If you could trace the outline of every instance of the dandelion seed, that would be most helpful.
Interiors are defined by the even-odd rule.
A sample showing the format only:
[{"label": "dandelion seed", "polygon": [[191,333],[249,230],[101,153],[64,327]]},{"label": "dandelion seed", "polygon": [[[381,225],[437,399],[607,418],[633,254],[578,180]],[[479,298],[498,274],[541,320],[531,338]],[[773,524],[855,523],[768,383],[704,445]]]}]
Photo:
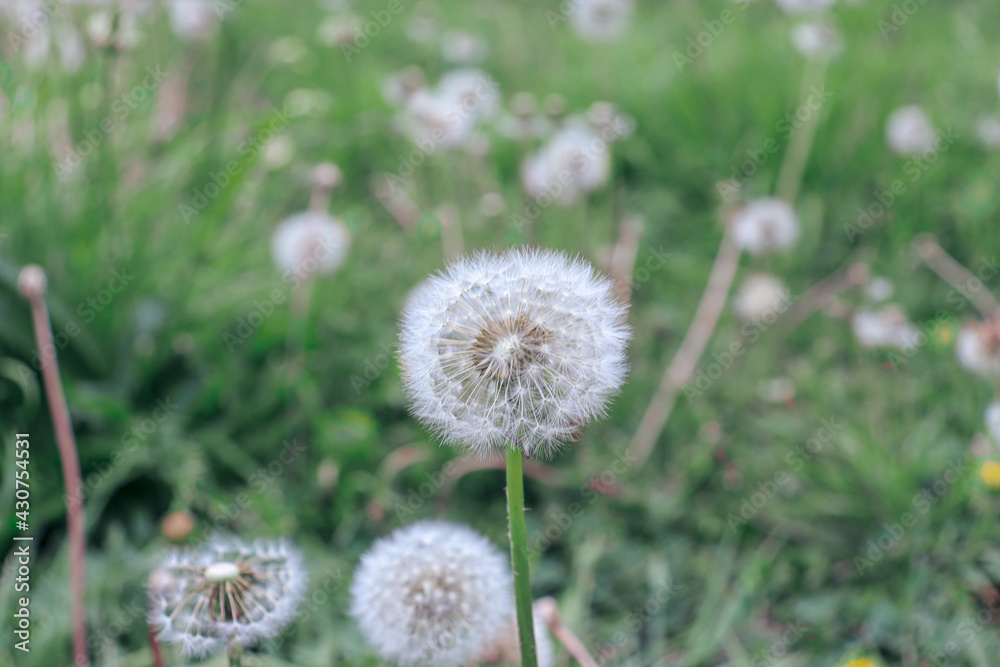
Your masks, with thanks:
[{"label": "dandelion seed", "polygon": [[771,251],[790,248],[797,242],[799,235],[799,221],[792,207],[781,199],[761,198],[750,202],[735,215],[732,221],[732,235],[736,244],[754,255],[764,254]]},{"label": "dandelion seed", "polygon": [[937,136],[928,116],[922,108],[916,105],[910,105],[895,110],[888,118],[886,128],[886,140],[891,150],[899,155],[906,156],[918,155],[933,149],[934,143]]},{"label": "dandelion seed", "polygon": [[174,550],[150,576],[148,593],[150,601],[149,621],[163,642],[180,644],[185,655],[202,656],[232,641],[247,646],[275,636],[295,618],[308,581],[299,552],[284,541],[259,541],[248,546],[235,539],[212,540],[202,550]]},{"label": "dandelion seed", "polygon": [[573,440],[586,423],[603,413],[611,396],[620,389],[626,374],[626,348],[630,333],[626,320],[627,307],[615,299],[612,281],[597,275],[587,263],[553,251],[515,249],[502,254],[483,253],[459,260],[415,290],[401,318],[400,355],[405,389],[412,402],[413,414],[448,444],[462,446],[482,456],[503,450],[508,442],[516,443],[529,455],[550,458],[564,441]]},{"label": "dandelion seed", "polygon": [[513,613],[511,576],[503,553],[485,538],[467,527],[439,521],[424,521],[405,527],[380,540],[363,556],[351,586],[351,612],[366,640],[384,660],[394,661],[403,666],[418,665],[448,667],[468,664],[496,640]]}]

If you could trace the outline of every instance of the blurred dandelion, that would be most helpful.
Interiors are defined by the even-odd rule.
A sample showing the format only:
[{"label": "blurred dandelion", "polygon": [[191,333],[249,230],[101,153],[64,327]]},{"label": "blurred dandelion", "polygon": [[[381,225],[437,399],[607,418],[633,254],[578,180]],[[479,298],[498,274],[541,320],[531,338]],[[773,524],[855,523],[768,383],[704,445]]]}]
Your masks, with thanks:
[{"label": "blurred dandelion", "polygon": [[577,0],[570,16],[570,23],[575,32],[583,39],[595,42],[604,42],[613,41],[619,38],[624,34],[631,22],[634,7],[632,0]]},{"label": "blurred dandelion", "polygon": [[295,618],[307,584],[305,567],[298,551],[285,541],[260,541],[247,545],[235,539],[215,539],[200,550],[173,550],[149,577],[148,592],[150,603],[149,620],[162,642],[180,644],[185,656],[202,656],[227,644],[231,654],[238,653],[241,648],[275,636]]},{"label": "blurred dandelion", "polygon": [[771,198],[762,198],[750,202],[735,215],[732,221],[732,239],[738,246],[754,255],[765,254],[772,251],[788,249],[797,242],[799,235],[799,221],[792,207],[782,200]]},{"label": "blurred dandelion", "polygon": [[493,644],[513,612],[510,590],[511,576],[503,553],[482,536],[465,526],[437,521],[424,521],[407,526],[380,540],[363,556],[351,586],[351,613],[365,638],[382,659],[394,661],[403,666],[416,665],[447,667],[467,664]]},{"label": "blurred dandelion", "polygon": [[886,126],[886,139],[891,151],[903,156],[911,156],[920,154],[932,149],[937,135],[929,118],[924,110],[915,104],[898,108],[889,116]]}]

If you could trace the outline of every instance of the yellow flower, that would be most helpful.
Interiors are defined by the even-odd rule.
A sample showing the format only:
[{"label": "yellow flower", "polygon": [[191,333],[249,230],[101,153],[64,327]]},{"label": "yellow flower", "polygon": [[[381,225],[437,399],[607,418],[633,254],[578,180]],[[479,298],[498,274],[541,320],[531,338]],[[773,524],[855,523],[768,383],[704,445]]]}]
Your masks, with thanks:
[{"label": "yellow flower", "polygon": [[880,667],[878,663],[868,658],[857,658],[843,665],[843,667]]},{"label": "yellow flower", "polygon": [[995,491],[1000,489],[1000,461],[991,459],[983,461],[979,469],[979,477],[988,489]]}]

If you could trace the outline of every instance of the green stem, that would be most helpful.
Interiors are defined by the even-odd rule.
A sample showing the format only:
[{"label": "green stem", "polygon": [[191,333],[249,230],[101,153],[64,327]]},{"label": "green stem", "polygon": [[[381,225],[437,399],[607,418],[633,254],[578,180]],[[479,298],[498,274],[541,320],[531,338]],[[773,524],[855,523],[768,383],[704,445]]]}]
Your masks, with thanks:
[{"label": "green stem", "polygon": [[532,600],[528,558],[523,486],[523,462],[521,452],[510,445],[507,450],[506,461],[507,488],[512,564],[519,635],[522,660],[522,667],[537,667],[533,623]]},{"label": "green stem", "polygon": [[229,667],[241,667],[242,663],[242,645],[236,640],[231,640],[228,644],[227,651],[227,655]]}]

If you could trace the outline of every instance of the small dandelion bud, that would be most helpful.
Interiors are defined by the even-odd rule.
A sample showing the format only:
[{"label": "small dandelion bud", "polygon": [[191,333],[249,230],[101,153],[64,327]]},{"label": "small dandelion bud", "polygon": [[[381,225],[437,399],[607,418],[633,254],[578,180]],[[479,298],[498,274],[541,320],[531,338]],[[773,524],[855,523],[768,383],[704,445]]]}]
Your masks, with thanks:
[{"label": "small dandelion bud", "polygon": [[792,30],[791,37],[794,47],[807,58],[819,60],[834,58],[842,51],[843,45],[838,32],[832,24],[822,21],[811,21],[796,25]]},{"label": "small dandelion bud", "polygon": [[744,281],[734,299],[733,308],[737,316],[744,322],[758,320],[767,315],[775,317],[788,302],[790,294],[786,285],[774,275],[761,273],[748,276]]},{"label": "small dandelion bud", "polygon": [[626,374],[626,350],[630,332],[626,322],[627,307],[614,298],[613,282],[596,274],[589,264],[554,251],[515,249],[502,254],[482,253],[459,260],[415,290],[402,316],[399,351],[405,390],[411,400],[413,414],[448,444],[462,446],[480,455],[503,451],[509,441],[517,444],[530,456],[551,457],[563,442],[575,439],[583,425],[604,413],[608,400],[620,389]]},{"label": "small dandelion bud", "polygon": [[889,116],[886,126],[886,140],[891,150],[899,155],[906,156],[918,155],[933,149],[936,134],[929,118],[924,110],[915,104],[897,109]]},{"label": "small dandelion bud", "polygon": [[317,188],[325,190],[331,190],[337,187],[342,181],[342,171],[338,166],[330,162],[324,162],[317,165],[313,170],[311,177],[312,185]]},{"label": "small dandelion bud", "polygon": [[752,201],[736,213],[732,221],[732,231],[733,239],[740,247],[754,255],[760,255],[772,251],[790,248],[797,242],[799,235],[799,221],[792,207],[781,199],[763,198]]},{"label": "small dandelion bud", "polygon": [[214,540],[200,550],[174,550],[150,576],[147,587],[150,601],[149,620],[163,642],[180,644],[185,656],[202,656],[233,641],[247,646],[275,636],[294,619],[306,586],[305,569],[298,551],[283,541],[259,541],[248,546],[236,540]]},{"label": "small dandelion bud", "polygon": [[864,347],[877,348],[895,348],[903,350],[909,350],[914,349],[920,332],[914,325],[910,323],[901,309],[896,304],[888,304],[876,311],[860,310],[853,315],[851,322],[854,334],[859,343]]},{"label": "small dandelion bud", "polygon": [[173,512],[166,516],[161,523],[161,531],[166,538],[173,542],[177,543],[184,542],[188,537],[194,528],[195,524],[194,519],[189,512],[181,510]]},{"label": "small dandelion bud", "polygon": [[34,301],[43,298],[47,289],[47,279],[44,270],[38,265],[32,264],[26,266],[20,271],[17,282],[18,288],[24,297],[30,301]]},{"label": "small dandelion bud", "polygon": [[627,29],[631,21],[633,10],[633,0],[577,0],[570,16],[570,24],[579,37],[585,40],[593,42],[606,42],[613,41],[621,37]]},{"label": "small dandelion bud", "polygon": [[992,402],[987,408],[984,415],[984,419],[987,431],[995,443],[1000,445],[1000,403],[996,402]]},{"label": "small dandelion bud", "polygon": [[292,215],[280,223],[272,238],[272,253],[277,267],[284,273],[290,272],[298,275],[331,274],[342,264],[346,257],[350,241],[350,235],[345,225],[335,218],[317,211],[309,211]]},{"label": "small dandelion bud", "polygon": [[1000,369],[1000,337],[990,322],[970,322],[963,327],[956,339],[955,350],[959,363],[968,370],[983,377],[994,377]]},{"label": "small dandelion bud", "polygon": [[467,527],[439,521],[424,521],[405,527],[380,540],[363,556],[351,586],[351,613],[364,637],[382,659],[406,666],[456,667],[467,664],[494,643],[513,613],[511,577],[504,554],[485,538]]}]

